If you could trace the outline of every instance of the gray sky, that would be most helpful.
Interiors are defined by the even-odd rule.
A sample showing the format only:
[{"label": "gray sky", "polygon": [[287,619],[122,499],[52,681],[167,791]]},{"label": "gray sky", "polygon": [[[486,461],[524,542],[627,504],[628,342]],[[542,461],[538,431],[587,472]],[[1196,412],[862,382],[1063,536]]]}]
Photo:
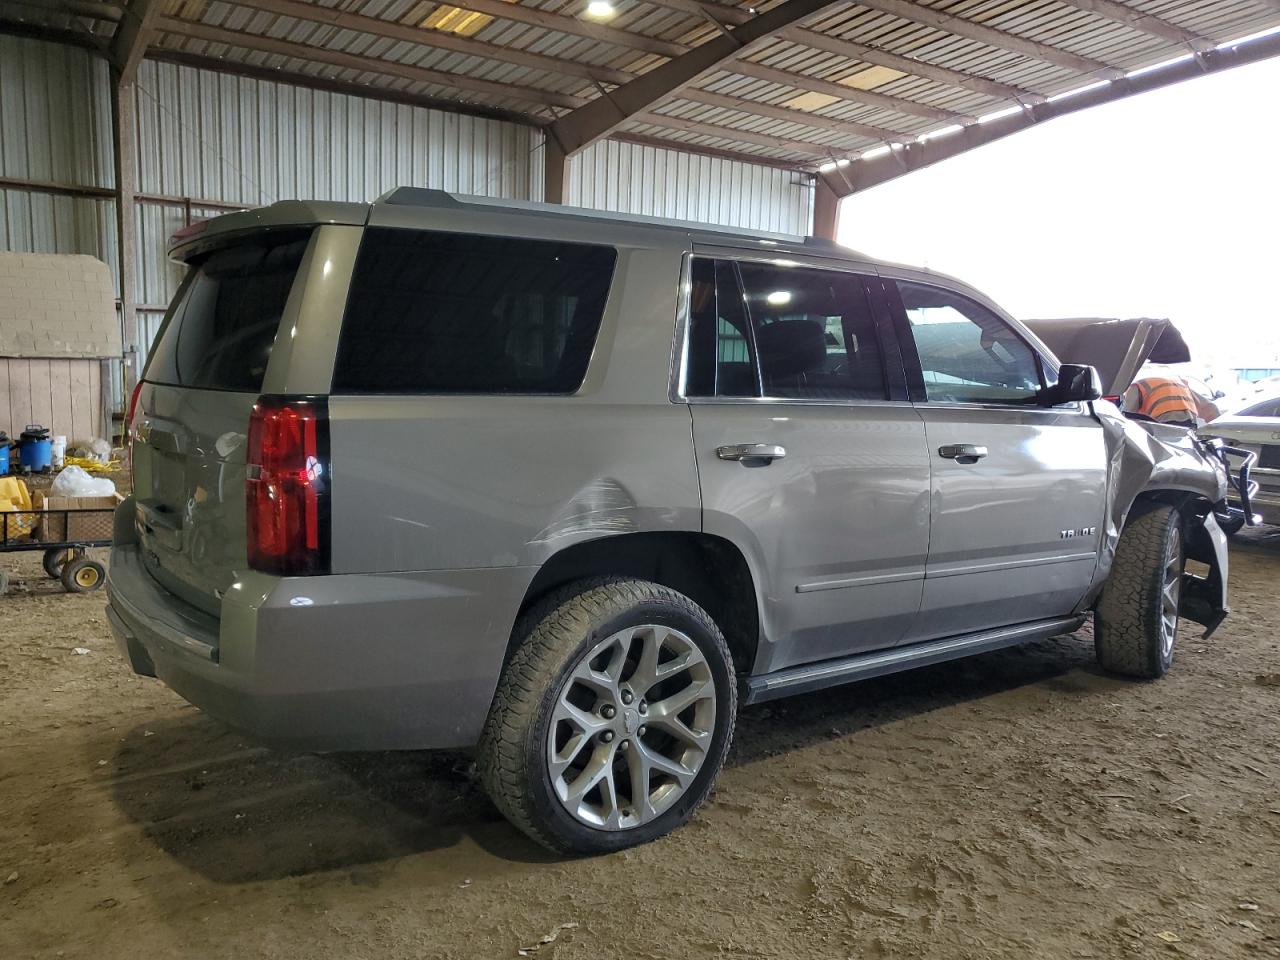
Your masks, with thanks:
[{"label": "gray sky", "polygon": [[1280,365],[1280,108],[1280,59],[1209,76],[1055,120],[844,200],[841,210],[839,241],[866,253],[954,274],[979,287],[1016,316],[1150,316],[1171,318],[1185,334],[1198,361],[1233,365]]}]

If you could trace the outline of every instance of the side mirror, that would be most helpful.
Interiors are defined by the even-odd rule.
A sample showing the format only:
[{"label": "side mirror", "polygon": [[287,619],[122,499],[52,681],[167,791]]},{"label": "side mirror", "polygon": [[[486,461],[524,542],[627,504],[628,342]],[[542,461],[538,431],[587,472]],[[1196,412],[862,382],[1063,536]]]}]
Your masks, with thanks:
[{"label": "side mirror", "polygon": [[1099,399],[1102,395],[1101,382],[1097,371],[1093,366],[1064,363],[1059,367],[1057,383],[1041,390],[1038,399],[1041,406],[1051,406],[1072,402],[1085,402]]}]

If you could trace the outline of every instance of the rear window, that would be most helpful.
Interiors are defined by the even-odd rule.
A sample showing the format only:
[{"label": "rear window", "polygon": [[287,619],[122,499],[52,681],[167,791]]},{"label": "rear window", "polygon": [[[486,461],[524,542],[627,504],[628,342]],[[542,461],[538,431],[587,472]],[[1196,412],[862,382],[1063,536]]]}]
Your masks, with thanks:
[{"label": "rear window", "polygon": [[265,233],[212,252],[193,263],[153,349],[143,378],[153,382],[191,387],[249,392],[259,392],[283,313],[311,232],[290,231],[283,234]]},{"label": "rear window", "polygon": [[335,365],[333,391],[352,393],[485,393],[568,394],[580,388],[598,332],[616,261],[614,248],[552,241],[369,227],[362,242],[353,277]]}]

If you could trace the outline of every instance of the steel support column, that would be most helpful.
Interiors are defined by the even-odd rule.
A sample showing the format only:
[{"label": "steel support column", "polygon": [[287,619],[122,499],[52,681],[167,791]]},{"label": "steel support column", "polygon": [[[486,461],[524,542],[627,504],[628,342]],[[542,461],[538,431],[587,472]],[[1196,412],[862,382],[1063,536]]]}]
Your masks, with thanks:
[{"label": "steel support column", "polygon": [[544,136],[543,158],[544,170],[544,201],[550,203],[563,204],[565,200],[565,192],[567,176],[567,159],[564,151],[552,136]]},{"label": "steel support column", "polygon": [[817,238],[835,241],[837,229],[840,198],[820,175],[814,178],[814,202],[812,235]]}]

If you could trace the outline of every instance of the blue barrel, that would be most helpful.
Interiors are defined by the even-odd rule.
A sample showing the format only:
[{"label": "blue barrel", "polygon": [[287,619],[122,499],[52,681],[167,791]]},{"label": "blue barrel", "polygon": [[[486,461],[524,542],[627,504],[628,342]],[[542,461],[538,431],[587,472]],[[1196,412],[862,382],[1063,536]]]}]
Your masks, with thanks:
[{"label": "blue barrel", "polygon": [[22,471],[45,472],[50,469],[52,460],[52,442],[49,429],[37,424],[27,426],[20,436],[19,464]]},{"label": "blue barrel", "polygon": [[10,451],[12,444],[4,431],[0,431],[0,476],[8,475],[10,467]]}]

